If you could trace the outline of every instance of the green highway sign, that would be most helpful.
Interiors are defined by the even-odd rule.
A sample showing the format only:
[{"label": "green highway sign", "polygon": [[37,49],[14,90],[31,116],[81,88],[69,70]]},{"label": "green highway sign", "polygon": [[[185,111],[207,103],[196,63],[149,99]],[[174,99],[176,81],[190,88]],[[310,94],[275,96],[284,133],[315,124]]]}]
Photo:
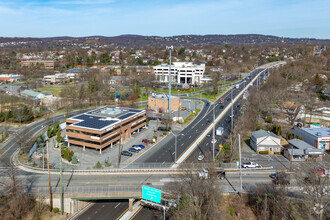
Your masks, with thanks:
[{"label": "green highway sign", "polygon": [[151,201],[158,203],[161,203],[161,190],[145,186],[142,186],[142,199],[143,199]]}]

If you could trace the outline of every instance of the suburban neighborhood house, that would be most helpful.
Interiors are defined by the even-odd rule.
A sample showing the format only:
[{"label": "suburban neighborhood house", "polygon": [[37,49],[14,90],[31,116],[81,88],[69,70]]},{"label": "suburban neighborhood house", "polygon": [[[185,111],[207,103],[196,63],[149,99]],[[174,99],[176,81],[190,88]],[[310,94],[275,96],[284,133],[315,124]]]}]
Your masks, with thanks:
[{"label": "suburban neighborhood house", "polygon": [[[161,95],[157,95],[149,96],[148,99],[148,106],[149,110],[152,110],[158,112],[167,112],[169,107],[169,96],[165,94]],[[180,106],[180,98],[175,96],[171,96],[171,101],[170,99],[171,105],[170,110],[173,111],[178,111]]]},{"label": "suburban neighborhood house", "polygon": [[142,128],[146,126],[146,111],[144,110],[105,106],[88,112],[71,117],[66,120],[66,133],[68,140],[68,145],[69,147],[73,145],[80,146],[85,150],[86,147],[97,149],[102,153],[102,149],[110,146],[111,147],[117,142],[123,141],[127,138],[131,138],[131,133],[135,131],[139,132]]},{"label": "suburban neighborhood house", "polygon": [[264,152],[269,154],[280,153],[282,147],[280,143],[281,139],[271,132],[263,130],[259,130],[251,133],[250,144],[251,147],[258,153]]},{"label": "suburban neighborhood house", "polygon": [[[202,63],[199,65],[194,64],[191,62],[174,62],[171,66],[171,80],[173,83],[195,85],[195,84],[199,85],[202,83],[202,79],[204,75],[205,69],[205,65],[206,64]],[[169,82],[169,64],[165,63],[157,66],[153,66],[155,75],[157,81],[162,82]]]},{"label": "suburban neighborhood house", "polygon": [[304,141],[313,146],[316,148],[324,150],[329,151],[330,147],[330,128],[328,127],[322,128],[316,127],[304,128],[294,127],[294,135],[299,135]]},{"label": "suburban neighborhood house", "polygon": [[299,139],[293,139],[288,141],[290,146],[284,149],[284,156],[288,159],[292,161],[303,161],[310,160],[317,161],[321,161],[324,154],[324,151],[321,149],[317,149],[313,146]]}]

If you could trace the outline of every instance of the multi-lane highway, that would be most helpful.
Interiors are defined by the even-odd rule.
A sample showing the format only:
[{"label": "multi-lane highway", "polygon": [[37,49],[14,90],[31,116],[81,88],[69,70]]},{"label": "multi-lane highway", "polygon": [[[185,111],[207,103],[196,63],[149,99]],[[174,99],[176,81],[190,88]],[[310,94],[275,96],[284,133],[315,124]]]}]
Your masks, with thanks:
[{"label": "multi-lane highway", "polygon": [[[264,71],[258,78],[253,84],[262,83],[259,79],[263,79],[266,72],[264,68],[254,70],[250,74],[250,76],[241,81],[239,88],[233,87],[223,96],[220,98],[224,98],[224,103],[219,104],[219,100],[210,105],[206,104],[194,121],[186,127],[183,131],[178,134],[177,141],[177,153],[178,157],[194,142],[213,121],[213,115],[214,113],[216,118],[225,108],[245,87],[258,74],[263,71]],[[175,139],[172,134],[172,138],[166,142],[160,143],[153,149],[152,149],[147,153],[143,155],[134,162],[135,165],[145,163],[171,163],[175,161]],[[231,113],[229,110],[216,126],[216,127],[221,126],[225,128],[223,136],[218,140],[217,145],[225,141],[230,133],[231,129],[231,124],[229,116]],[[210,142],[212,138],[206,138],[201,142],[199,146],[191,156],[193,159],[189,160],[196,160],[199,153],[206,155],[210,153],[212,144]],[[234,119],[237,119],[240,101],[239,99],[233,106]]]}]

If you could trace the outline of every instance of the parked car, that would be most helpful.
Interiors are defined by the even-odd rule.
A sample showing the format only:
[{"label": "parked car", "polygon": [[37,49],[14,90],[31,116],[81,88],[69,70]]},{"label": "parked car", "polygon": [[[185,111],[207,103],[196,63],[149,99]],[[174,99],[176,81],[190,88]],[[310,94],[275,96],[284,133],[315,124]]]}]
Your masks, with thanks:
[{"label": "parked car", "polygon": [[151,141],[147,139],[143,139],[142,142],[145,143],[153,143]]},{"label": "parked car", "polygon": [[207,134],[207,137],[211,137],[212,133],[211,132]]},{"label": "parked car", "polygon": [[130,147],[132,148],[129,148],[129,151],[134,153],[138,153],[140,151],[138,149],[134,148]]},{"label": "parked car", "polygon": [[131,157],[133,154],[131,152],[127,151],[123,151],[122,150],[121,155],[126,156],[127,156]]},{"label": "parked car", "polygon": [[200,153],[198,156],[198,160],[201,161],[206,157],[204,155]]},{"label": "parked car", "polygon": [[245,168],[256,168],[260,166],[256,163],[254,162],[248,162],[246,163],[242,163],[242,167]]},{"label": "parked car", "polygon": [[206,106],[210,106],[210,103],[208,102],[207,101]]},{"label": "parked car", "polygon": [[164,127],[158,127],[158,131],[166,131],[168,130]]},{"label": "parked car", "polygon": [[269,175],[270,178],[274,179],[278,177],[280,177],[286,174],[283,172],[276,172],[274,173]]},{"label": "parked car", "polygon": [[140,149],[144,149],[146,147],[144,145],[140,144],[136,145],[132,145],[132,147],[136,147]]}]

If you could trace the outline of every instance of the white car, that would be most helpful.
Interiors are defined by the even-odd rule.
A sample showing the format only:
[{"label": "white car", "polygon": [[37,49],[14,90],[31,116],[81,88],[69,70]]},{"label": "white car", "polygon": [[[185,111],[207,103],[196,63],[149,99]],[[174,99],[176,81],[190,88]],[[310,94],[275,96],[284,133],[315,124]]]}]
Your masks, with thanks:
[{"label": "white car", "polygon": [[202,154],[199,154],[198,159],[200,161],[201,161],[206,157]]},{"label": "white car", "polygon": [[252,162],[248,162],[246,163],[242,163],[242,167],[245,168],[256,168],[260,166],[256,163]]},{"label": "white car", "polygon": [[141,147],[133,146],[131,147],[139,151],[143,149]]}]

